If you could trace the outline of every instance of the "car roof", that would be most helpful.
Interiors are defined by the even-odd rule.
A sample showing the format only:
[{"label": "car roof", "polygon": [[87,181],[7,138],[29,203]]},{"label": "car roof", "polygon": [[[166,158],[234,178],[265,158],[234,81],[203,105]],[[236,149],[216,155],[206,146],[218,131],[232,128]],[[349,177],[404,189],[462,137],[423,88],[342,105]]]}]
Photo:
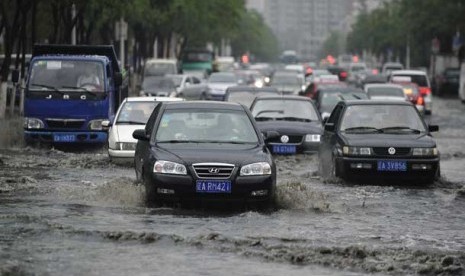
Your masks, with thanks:
[{"label": "car roof", "polygon": [[177,101],[181,101],[185,100],[183,98],[169,97],[127,97],[125,100],[128,102],[148,102],[153,101],[160,102]]},{"label": "car roof", "polygon": [[425,72],[421,70],[396,70],[391,72],[391,75],[403,74],[414,75],[427,75],[426,72]]},{"label": "car roof", "polygon": [[311,101],[311,99],[307,97],[294,95],[261,95],[256,98],[257,99],[264,99],[269,100],[267,99],[292,100],[296,100]]},{"label": "car roof", "polygon": [[397,88],[402,89],[402,86],[394,83],[370,83],[365,85],[366,90],[368,88],[380,87],[387,88]]},{"label": "car roof", "polygon": [[407,101],[401,101],[383,100],[348,100],[341,103],[345,104],[346,106],[365,105],[402,105],[413,106],[413,104],[411,102]]},{"label": "car roof", "polygon": [[235,110],[239,110],[243,111],[245,110],[243,106],[241,104],[233,102],[208,101],[178,101],[176,102],[165,102],[163,103],[166,109],[172,110],[175,109],[214,109]]}]

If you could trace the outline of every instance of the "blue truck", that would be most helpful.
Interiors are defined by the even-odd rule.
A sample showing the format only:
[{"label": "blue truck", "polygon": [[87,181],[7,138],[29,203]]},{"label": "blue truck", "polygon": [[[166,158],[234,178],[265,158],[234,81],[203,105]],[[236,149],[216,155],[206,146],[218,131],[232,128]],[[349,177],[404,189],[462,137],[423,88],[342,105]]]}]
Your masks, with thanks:
[{"label": "blue truck", "polygon": [[92,46],[88,45],[44,45],[34,45],[26,82],[24,108],[24,134],[26,143],[50,143],[54,144],[69,143],[79,144],[84,143],[106,143],[108,135],[106,130],[102,126],[102,120],[112,120],[121,102],[127,97],[128,91],[127,80],[120,69],[113,46],[109,45]]}]

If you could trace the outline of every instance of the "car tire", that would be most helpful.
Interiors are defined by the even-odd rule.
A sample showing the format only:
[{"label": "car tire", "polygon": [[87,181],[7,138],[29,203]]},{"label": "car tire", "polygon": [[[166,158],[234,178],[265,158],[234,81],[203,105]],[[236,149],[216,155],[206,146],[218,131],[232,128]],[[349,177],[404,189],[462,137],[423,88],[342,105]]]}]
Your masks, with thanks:
[{"label": "car tire", "polygon": [[156,206],[157,206],[157,199],[156,188],[153,183],[152,184],[148,178],[143,176],[144,174],[144,172],[141,173],[143,178],[142,180],[145,188],[145,199],[147,206],[151,207]]},{"label": "car tire", "polygon": [[207,98],[205,92],[203,92],[200,97],[200,100],[207,100]]}]

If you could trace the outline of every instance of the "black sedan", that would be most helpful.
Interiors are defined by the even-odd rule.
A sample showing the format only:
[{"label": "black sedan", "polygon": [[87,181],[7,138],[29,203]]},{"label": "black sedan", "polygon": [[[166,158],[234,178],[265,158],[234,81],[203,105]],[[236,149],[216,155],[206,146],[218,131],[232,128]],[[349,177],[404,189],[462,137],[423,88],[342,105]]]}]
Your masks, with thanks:
[{"label": "black sedan", "polygon": [[270,131],[279,133],[279,137],[267,139],[267,145],[272,153],[279,154],[312,153],[316,153],[319,147],[320,139],[323,130],[321,117],[311,99],[307,97],[297,96],[261,96],[256,98],[251,107],[251,111],[261,131],[266,132]]},{"label": "black sedan", "polygon": [[326,123],[319,152],[320,162],[320,174],[324,177],[339,177],[344,179],[365,178],[372,178],[377,180],[383,178],[394,180],[404,179],[422,183],[430,183],[440,176],[439,152],[430,132],[438,130],[438,126],[426,125],[414,105],[410,102],[384,101],[373,101],[359,100],[357,101],[344,101],[337,104]]},{"label": "black sedan", "polygon": [[[134,130],[133,137],[138,139],[135,154],[135,167],[137,179],[145,185],[147,201],[158,203],[165,201],[225,201],[234,200],[269,204],[273,198],[276,184],[276,171],[274,162],[270,153],[266,147],[264,139],[247,108],[239,104],[233,103],[209,102],[174,102],[157,105],[147,123],[145,129]],[[269,137],[273,138],[273,133],[268,133]]]}]

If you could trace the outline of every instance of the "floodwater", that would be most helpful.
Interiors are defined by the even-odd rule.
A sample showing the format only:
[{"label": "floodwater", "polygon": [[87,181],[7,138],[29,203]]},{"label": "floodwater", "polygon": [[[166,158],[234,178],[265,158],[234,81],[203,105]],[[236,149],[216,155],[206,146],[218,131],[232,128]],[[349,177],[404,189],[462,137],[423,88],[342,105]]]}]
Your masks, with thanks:
[{"label": "floodwater", "polygon": [[132,167],[110,164],[104,149],[82,152],[64,152],[56,149],[6,148],[0,149],[0,275],[265,275],[403,275],[407,274],[436,275],[465,275],[465,106],[456,99],[435,99],[433,115],[427,120],[440,126],[440,131],[434,134],[441,154],[442,179],[429,186],[415,186],[400,182],[395,185],[361,185],[339,181],[335,183],[326,182],[318,176],[318,159],[316,155],[276,156],[278,175],[276,210],[264,212],[249,210],[214,211],[214,206],[198,210],[189,210],[171,207],[147,208],[144,202],[144,188],[135,183],[135,175]]}]

